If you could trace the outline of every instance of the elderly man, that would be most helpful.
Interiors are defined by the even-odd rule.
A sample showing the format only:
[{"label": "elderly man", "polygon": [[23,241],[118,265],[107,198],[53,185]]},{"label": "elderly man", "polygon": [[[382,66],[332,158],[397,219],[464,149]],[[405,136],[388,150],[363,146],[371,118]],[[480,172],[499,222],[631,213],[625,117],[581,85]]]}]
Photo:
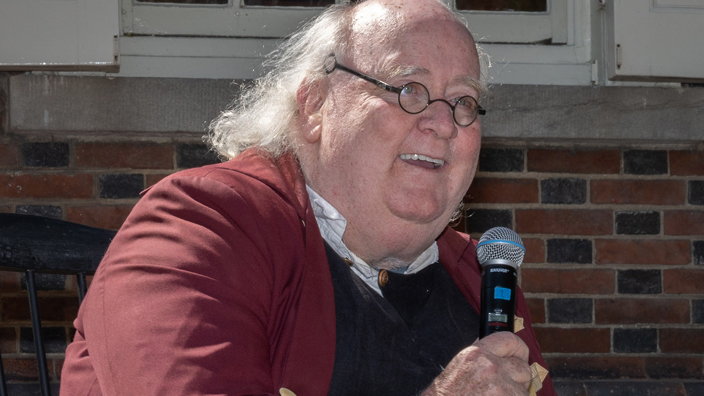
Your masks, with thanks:
[{"label": "elderly man", "polygon": [[237,107],[222,114],[212,125],[211,143],[229,162],[174,174],[145,193],[110,246],[76,321],[77,335],[67,351],[62,377],[62,395],[414,395],[501,395],[554,394],[549,377],[540,383],[544,368],[523,297],[519,292],[517,312],[525,327],[515,334],[497,333],[478,341],[479,270],[473,241],[447,227],[474,176],[480,146],[479,97],[483,89],[476,46],[467,28],[438,0],[370,0],[361,4],[332,7],[291,39],[270,60],[273,70],[239,98]]}]

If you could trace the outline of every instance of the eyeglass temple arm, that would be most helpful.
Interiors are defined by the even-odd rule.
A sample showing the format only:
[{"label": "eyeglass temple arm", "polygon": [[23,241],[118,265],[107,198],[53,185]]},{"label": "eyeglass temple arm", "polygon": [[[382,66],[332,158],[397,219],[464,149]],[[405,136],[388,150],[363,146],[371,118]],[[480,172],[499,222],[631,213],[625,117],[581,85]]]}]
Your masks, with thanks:
[{"label": "eyeglass temple arm", "polygon": [[363,79],[374,84],[380,88],[384,89],[391,92],[398,93],[402,92],[402,88],[398,88],[388,84],[380,80],[374,78],[353,70],[345,67],[336,62],[335,61],[334,67],[329,71],[325,71],[329,74],[336,69],[340,69]]}]

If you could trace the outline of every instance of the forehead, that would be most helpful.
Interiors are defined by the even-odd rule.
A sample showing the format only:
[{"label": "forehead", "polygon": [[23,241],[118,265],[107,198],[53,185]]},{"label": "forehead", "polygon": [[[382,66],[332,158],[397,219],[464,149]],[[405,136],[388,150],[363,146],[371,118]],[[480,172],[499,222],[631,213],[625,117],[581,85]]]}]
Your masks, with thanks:
[{"label": "forehead", "polygon": [[380,77],[390,77],[401,75],[442,73],[448,78],[461,82],[465,77],[479,79],[479,63],[475,44],[470,33],[464,25],[456,19],[452,13],[435,0],[421,0],[412,4],[388,4],[383,1],[366,1],[355,15],[351,27],[349,47],[347,52],[354,64],[369,72],[374,72]]}]

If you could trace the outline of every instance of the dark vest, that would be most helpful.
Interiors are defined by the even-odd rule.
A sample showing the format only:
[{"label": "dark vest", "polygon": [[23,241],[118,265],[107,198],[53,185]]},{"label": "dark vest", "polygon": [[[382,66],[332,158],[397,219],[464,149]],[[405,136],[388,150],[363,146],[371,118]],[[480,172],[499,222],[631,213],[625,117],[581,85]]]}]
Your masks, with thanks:
[{"label": "dark vest", "polygon": [[388,272],[389,280],[382,288],[383,298],[356,275],[340,256],[326,243],[326,251],[333,280],[336,316],[336,340],[335,361],[329,395],[371,396],[418,395],[425,389],[459,351],[472,344],[478,336],[479,324],[479,315],[460,292],[449,275],[439,263],[431,265],[416,274],[406,275]]}]

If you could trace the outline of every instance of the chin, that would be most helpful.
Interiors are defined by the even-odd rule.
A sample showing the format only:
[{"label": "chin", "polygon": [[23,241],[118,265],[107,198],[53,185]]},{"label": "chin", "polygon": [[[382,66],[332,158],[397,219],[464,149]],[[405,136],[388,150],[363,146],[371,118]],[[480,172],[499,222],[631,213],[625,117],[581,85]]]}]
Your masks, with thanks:
[{"label": "chin", "polygon": [[[422,223],[429,223],[437,220],[447,214],[449,204],[447,198],[436,194],[416,194],[414,195],[408,194],[404,197],[396,201],[395,210],[399,216],[411,220]],[[449,215],[452,215],[450,210]]]},{"label": "chin", "polygon": [[395,216],[409,223],[425,226],[430,226],[442,224],[442,228],[449,223],[452,213],[446,213],[440,210],[421,210],[417,207],[409,206],[404,207],[397,211],[392,212]]}]

